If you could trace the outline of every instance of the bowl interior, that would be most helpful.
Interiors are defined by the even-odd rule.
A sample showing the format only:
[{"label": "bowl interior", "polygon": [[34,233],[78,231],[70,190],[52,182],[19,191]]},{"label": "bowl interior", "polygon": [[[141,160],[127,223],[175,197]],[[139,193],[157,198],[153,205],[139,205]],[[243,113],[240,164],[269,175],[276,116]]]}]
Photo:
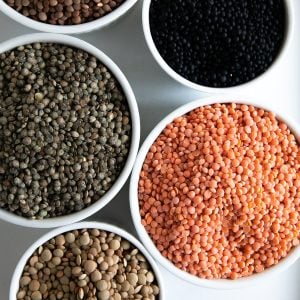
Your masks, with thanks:
[{"label": "bowl interior", "polygon": [[97,229],[106,231],[114,233],[124,238],[141,251],[141,252],[149,262],[154,273],[160,290],[159,300],[163,300],[165,298],[164,293],[164,288],[162,276],[158,267],[155,262],[151,256],[144,247],[134,236],[130,234],[126,231],[120,228],[110,224],[97,222],[82,222],[80,223],[76,223],[59,228],[53,230],[47,233],[35,242],[28,248],[20,259],[15,269],[11,280],[10,291],[10,300],[16,300],[16,295],[19,288],[19,281],[26,263],[36,249],[52,238],[60,234],[70,231],[78,229]]},{"label": "bowl interior", "polygon": [[28,227],[47,228],[61,226],[79,221],[88,217],[101,209],[109,202],[113,199],[122,187],[130,174],[138,150],[140,135],[140,124],[139,113],[135,97],[130,85],[123,73],[112,60],[97,48],[83,41],[73,37],[62,35],[38,33],[37,34],[33,34],[21,36],[0,44],[0,53],[13,49],[19,46],[36,42],[49,42],[67,45],[84,50],[99,59],[112,72],[122,88],[127,100],[130,112],[132,125],[131,142],[127,159],[125,164],[117,179],[109,190],[98,200],[89,206],[80,211],[68,215],[40,220],[31,220],[14,214],[0,208],[0,218],[9,222],[19,225]]},{"label": "bowl interior", "polygon": [[[261,273],[254,274],[250,276],[234,280],[222,279],[218,279],[208,280],[197,277],[179,269],[170,261],[163,256],[157,248],[141,222],[141,217],[139,209],[138,190],[138,184],[141,170],[147,154],[151,146],[167,125],[177,118],[201,106],[210,105],[216,103],[229,103],[246,104],[274,112],[274,110],[264,105],[255,104],[264,102],[260,101],[254,102],[244,97],[242,101],[237,99],[224,96],[215,96],[194,101],[180,107],[167,116],[153,129],[144,142],[138,154],[132,173],[130,185],[130,205],[133,221],[138,234],[145,247],[156,260],[169,271],[178,277],[193,284],[207,288],[218,289],[236,289],[245,287],[259,283],[263,279],[269,278],[275,274],[283,271],[293,264],[300,256],[300,246],[295,247],[289,254],[276,265],[267,269]],[[283,121],[287,124],[300,143],[300,125],[288,116],[283,113],[275,112],[277,118]]]}]

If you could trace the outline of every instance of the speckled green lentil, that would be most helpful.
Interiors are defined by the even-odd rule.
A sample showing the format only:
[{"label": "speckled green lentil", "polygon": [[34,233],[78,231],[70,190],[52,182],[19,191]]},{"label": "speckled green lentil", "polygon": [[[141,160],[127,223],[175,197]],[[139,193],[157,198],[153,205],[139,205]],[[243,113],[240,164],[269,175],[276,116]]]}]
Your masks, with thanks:
[{"label": "speckled green lentil", "polygon": [[101,198],[111,187],[120,173],[126,161],[130,146],[131,126],[128,104],[121,88],[111,72],[93,56],[81,50],[62,45],[45,43],[37,43],[20,47],[0,55],[0,207],[16,214],[32,219],[41,219],[65,215],[83,209]]}]

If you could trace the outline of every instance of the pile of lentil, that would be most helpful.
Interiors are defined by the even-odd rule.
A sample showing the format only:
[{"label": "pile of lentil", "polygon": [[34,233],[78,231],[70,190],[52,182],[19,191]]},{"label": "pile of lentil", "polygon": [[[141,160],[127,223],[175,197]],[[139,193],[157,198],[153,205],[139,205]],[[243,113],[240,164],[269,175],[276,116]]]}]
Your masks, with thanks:
[{"label": "pile of lentil", "polygon": [[121,172],[128,156],[131,136],[131,123],[128,103],[119,84],[110,71],[97,59],[84,51],[57,44],[39,43],[20,47],[0,55],[0,207],[19,215],[34,219],[40,219],[65,215],[83,209],[101,198],[110,188]]},{"label": "pile of lentil", "polygon": [[166,62],[173,70],[192,82],[211,87],[226,87],[235,86],[249,81],[260,75],[267,70],[277,56],[282,46],[285,32],[285,16],[286,10],[283,0],[231,0],[152,0],[150,8],[150,26],[153,39],[158,51]]},{"label": "pile of lentil", "polygon": [[108,14],[120,6],[125,0],[47,0],[43,1],[21,0],[4,0],[8,5],[25,16],[34,20],[55,25],[75,25],[92,21],[100,18]]},{"label": "pile of lentil", "polygon": [[199,277],[210,279],[215,278],[234,279],[261,272],[265,269],[276,264],[289,253],[292,248],[299,245],[300,231],[300,149],[295,137],[284,122],[278,120],[273,113],[252,106],[232,104],[215,104],[198,108],[176,119],[163,130],[150,149],[145,159],[140,175],[138,194],[142,223],[161,253],[179,268]]},{"label": "pile of lentil", "polygon": [[20,279],[20,284],[16,299],[40,300],[45,299],[54,300],[58,299],[69,300],[79,300],[83,299],[94,300],[108,300],[133,299],[154,300],[159,298],[159,289],[153,272],[148,262],[141,252],[128,241],[115,234],[96,229],[83,229],[68,232],[57,236],[38,248],[32,255],[27,262]]}]

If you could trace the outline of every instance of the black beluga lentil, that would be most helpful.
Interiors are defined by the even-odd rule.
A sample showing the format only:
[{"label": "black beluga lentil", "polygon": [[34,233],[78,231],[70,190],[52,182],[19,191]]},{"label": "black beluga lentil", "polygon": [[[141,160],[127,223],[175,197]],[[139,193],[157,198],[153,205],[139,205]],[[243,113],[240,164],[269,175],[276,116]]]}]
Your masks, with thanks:
[{"label": "black beluga lentil", "polygon": [[93,56],[84,51],[59,44],[37,43],[17,48],[0,55],[0,207],[19,215],[34,219],[49,218],[68,214],[83,209],[98,200],[110,189],[122,170],[128,155],[131,137],[131,122],[128,103],[120,85],[109,70]]},{"label": "black beluga lentil", "polygon": [[279,54],[284,41],[286,12],[284,0],[152,0],[150,10],[150,25],[152,37],[159,52],[168,65],[176,72],[185,78],[195,83],[212,87],[231,87],[250,81],[266,71]]}]

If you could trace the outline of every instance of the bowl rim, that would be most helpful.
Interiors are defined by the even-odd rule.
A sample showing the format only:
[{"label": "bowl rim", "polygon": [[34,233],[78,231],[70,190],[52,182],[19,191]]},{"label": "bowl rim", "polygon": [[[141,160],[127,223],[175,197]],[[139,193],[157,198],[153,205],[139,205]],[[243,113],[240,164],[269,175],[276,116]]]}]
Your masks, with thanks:
[{"label": "bowl rim", "polygon": [[18,225],[26,227],[43,228],[48,228],[66,225],[72,223],[78,222],[88,217],[97,212],[101,209],[113,199],[121,189],[130,175],[138,150],[140,138],[140,119],[138,107],[134,93],[126,77],[117,65],[104,53],[91,44],[77,38],[65,35],[44,33],[36,33],[34,34],[23,35],[0,44],[0,53],[13,49],[19,46],[38,42],[43,43],[56,43],[66,45],[83,50],[94,56],[106,66],[112,73],[122,88],[128,103],[131,119],[132,128],[131,137],[131,141],[128,156],[125,164],[117,179],[108,191],[97,201],[80,211],[72,213],[68,215],[42,219],[43,220],[34,220],[26,218],[0,208],[0,219]]},{"label": "bowl rim", "polygon": [[8,5],[4,0],[0,0],[0,10],[6,15],[15,21],[25,26],[33,29],[39,31],[53,33],[74,34],[78,34],[91,31],[105,27],[119,18],[126,13],[129,9],[133,7],[138,0],[126,0],[119,6],[111,12],[95,20],[80,24],[76,25],[54,25],[37,21],[25,16],[17,11],[13,8]]},{"label": "bowl rim", "polygon": [[246,88],[254,88],[256,84],[268,77],[272,72],[280,67],[280,63],[287,55],[289,49],[290,49],[292,40],[294,35],[295,20],[293,4],[291,0],[283,0],[286,8],[286,23],[285,36],[280,51],[275,59],[267,69],[267,70],[258,76],[253,79],[249,81],[235,86],[225,87],[212,87],[199,84],[193,82],[187,79],[180,75],[167,64],[160,54],[153,40],[150,27],[150,23],[149,19],[151,2],[153,0],[143,0],[142,17],[142,21],[144,36],[148,47],[152,55],[160,67],[171,77],[178,82],[186,86],[199,91],[207,93],[221,94],[230,93],[238,93]]},{"label": "bowl rim", "polygon": [[219,289],[227,290],[243,288],[260,283],[263,279],[267,279],[289,268],[300,256],[300,245],[291,250],[288,255],[284,258],[276,265],[263,271],[262,273],[257,273],[249,276],[234,280],[224,279],[216,279],[210,280],[200,278],[178,268],[170,261],[164,257],[156,247],[141,222],[141,217],[139,211],[138,188],[138,183],[141,169],[147,154],[152,144],[167,125],[177,118],[187,113],[196,108],[217,103],[232,103],[252,105],[275,113],[276,117],[286,123],[296,137],[300,142],[300,124],[298,123],[286,113],[275,110],[269,105],[264,105],[262,101],[253,101],[254,98],[237,96],[218,96],[212,96],[199,99],[186,104],[179,107],[173,111],[160,121],[152,130],[146,138],[140,149],[131,175],[129,195],[130,195],[130,208],[133,221],[139,237],[145,247],[149,252],[163,267],[176,276],[188,282],[198,286],[213,289]]},{"label": "bowl rim", "polygon": [[31,245],[27,249],[23,254],[19,260],[15,268],[11,279],[9,297],[10,300],[16,300],[16,296],[19,286],[19,280],[22,274],[22,272],[26,263],[36,249],[43,244],[56,236],[66,232],[78,229],[97,229],[106,231],[114,233],[122,237],[127,240],[133,245],[140,250],[143,255],[145,256],[151,267],[155,275],[158,285],[160,289],[159,299],[161,300],[165,299],[165,293],[164,288],[163,277],[159,268],[155,261],[138,239],[133,236],[132,234],[121,228],[112,224],[104,222],[99,222],[82,222],[70,224],[62,227],[57,228],[48,232],[44,234],[40,237]]}]

